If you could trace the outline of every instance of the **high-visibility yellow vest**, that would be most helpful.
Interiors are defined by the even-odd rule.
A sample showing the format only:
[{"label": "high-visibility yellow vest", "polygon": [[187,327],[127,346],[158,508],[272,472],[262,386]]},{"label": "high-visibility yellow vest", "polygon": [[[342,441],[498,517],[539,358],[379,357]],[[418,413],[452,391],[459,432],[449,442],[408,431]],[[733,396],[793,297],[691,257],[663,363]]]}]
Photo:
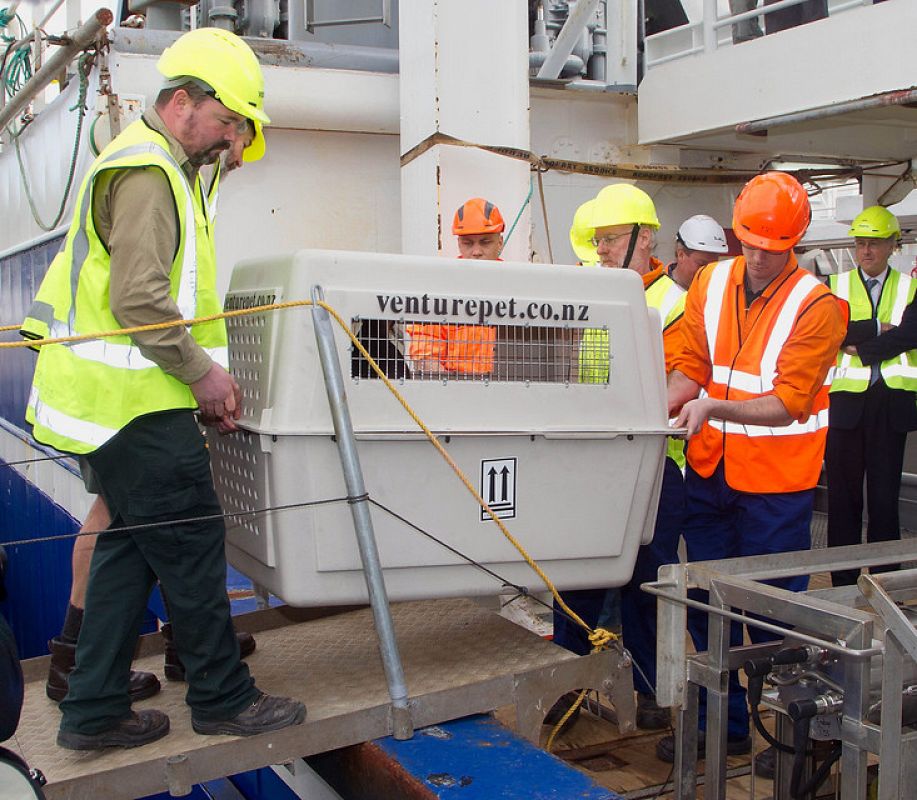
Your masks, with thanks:
[{"label": "high-visibility yellow vest", "polygon": [[[583,330],[579,352],[579,383],[607,383],[609,379],[609,344],[607,329],[591,328]],[[684,314],[686,291],[666,275],[662,275],[645,289],[647,307],[658,309],[663,332]]]},{"label": "high-visibility yellow vest", "polygon": [[[179,242],[170,273],[171,294],[184,320],[220,312],[221,308],[216,289],[216,265],[209,205],[215,201],[218,181],[214,181],[206,197],[199,177],[192,183],[169,152],[168,141],[141,121],[133,123],[101,152],[78,191],[74,217],[63,247],[50,266],[22,328],[23,335],[35,338],[80,335],[121,328],[109,306],[110,258],[94,227],[92,208],[96,179],[105,170],[157,167],[163,171],[171,186],[179,224]],[[128,335],[41,347],[26,414],[36,439],[61,451],[83,454],[96,450],[136,417],[159,411],[197,407],[191,388],[146,359]],[[228,366],[226,324],[220,320],[191,327],[191,334],[215,362]]]},{"label": "high-visibility yellow vest", "polygon": [[[905,308],[911,303],[917,291],[917,281],[891,268],[883,285],[878,308],[874,309],[862,275],[858,268],[838,275],[830,275],[829,284],[833,294],[849,303],[851,320],[876,319],[881,322],[899,325]],[[836,372],[830,391],[863,392],[870,386],[871,367],[863,365],[859,357],[841,351],[838,355]],[[880,363],[880,373],[886,384],[891,388],[917,392],[917,350],[911,350]]]}]

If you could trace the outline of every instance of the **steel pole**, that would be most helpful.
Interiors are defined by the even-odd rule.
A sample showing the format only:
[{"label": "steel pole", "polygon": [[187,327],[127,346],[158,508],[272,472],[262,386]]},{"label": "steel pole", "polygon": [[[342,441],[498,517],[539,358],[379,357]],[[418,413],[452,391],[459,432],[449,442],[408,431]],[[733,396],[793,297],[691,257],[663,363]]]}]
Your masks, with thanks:
[{"label": "steel pole", "polygon": [[15,117],[36,95],[50,84],[73,59],[76,55],[95,41],[99,35],[113,20],[113,13],[108,8],[102,8],[97,11],[69,37],[69,44],[60,46],[23,87],[0,111],[0,130],[4,129]]},{"label": "steel pole", "polygon": [[393,736],[397,739],[410,739],[413,735],[413,725],[409,708],[406,683],[396,639],[370,513],[366,490],[347,403],[342,372],[335,349],[333,331],[329,314],[318,304],[324,299],[321,287],[313,286],[311,291],[313,320],[320,359],[340,457],[362,563],[393,709]]},{"label": "steel pole", "polygon": [[704,52],[711,53],[717,49],[717,37],[715,25],[718,19],[717,0],[704,0],[702,26],[703,46]]}]

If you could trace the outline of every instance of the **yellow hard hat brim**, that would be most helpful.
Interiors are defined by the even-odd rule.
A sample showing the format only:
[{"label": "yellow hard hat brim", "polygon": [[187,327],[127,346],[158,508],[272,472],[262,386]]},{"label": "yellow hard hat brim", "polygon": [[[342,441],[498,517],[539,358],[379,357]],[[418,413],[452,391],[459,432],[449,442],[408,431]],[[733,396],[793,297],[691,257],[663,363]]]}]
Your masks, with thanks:
[{"label": "yellow hard hat brim", "polygon": [[266,145],[263,133],[262,125],[257,120],[254,124],[255,134],[251,144],[243,150],[243,161],[247,163],[258,161],[264,156],[266,149]]},{"label": "yellow hard hat brim", "polygon": [[586,237],[571,233],[571,244],[578,259],[584,264],[593,263],[599,260],[596,247],[591,243],[592,235]]}]

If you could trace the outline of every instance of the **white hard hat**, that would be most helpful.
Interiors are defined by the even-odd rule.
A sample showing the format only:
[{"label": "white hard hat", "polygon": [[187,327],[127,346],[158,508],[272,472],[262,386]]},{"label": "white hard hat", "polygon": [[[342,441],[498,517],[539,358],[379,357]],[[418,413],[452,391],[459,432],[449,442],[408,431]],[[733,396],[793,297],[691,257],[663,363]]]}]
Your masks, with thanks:
[{"label": "white hard hat", "polygon": [[686,220],[678,230],[677,239],[687,249],[713,253],[724,254],[728,252],[728,246],[724,229],[711,217],[707,215],[695,215]]}]

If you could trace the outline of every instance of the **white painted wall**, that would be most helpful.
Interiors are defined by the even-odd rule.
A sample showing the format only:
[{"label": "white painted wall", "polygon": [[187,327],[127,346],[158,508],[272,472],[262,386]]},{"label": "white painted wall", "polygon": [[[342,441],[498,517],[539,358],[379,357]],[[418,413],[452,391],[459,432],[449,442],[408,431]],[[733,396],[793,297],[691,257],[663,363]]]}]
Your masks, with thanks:
[{"label": "white painted wall", "polygon": [[[521,3],[494,3],[490,0],[401,0],[399,47],[401,95],[401,153],[406,153],[436,132],[479,144],[529,148],[529,87],[527,51],[527,7]],[[479,150],[438,144],[402,168],[402,245],[405,253],[457,255],[457,246],[450,230],[455,209],[469,197],[481,196],[497,204],[509,225],[529,186],[529,165]],[[517,232],[504,247],[504,260],[529,260],[528,213],[526,209]]]}]

